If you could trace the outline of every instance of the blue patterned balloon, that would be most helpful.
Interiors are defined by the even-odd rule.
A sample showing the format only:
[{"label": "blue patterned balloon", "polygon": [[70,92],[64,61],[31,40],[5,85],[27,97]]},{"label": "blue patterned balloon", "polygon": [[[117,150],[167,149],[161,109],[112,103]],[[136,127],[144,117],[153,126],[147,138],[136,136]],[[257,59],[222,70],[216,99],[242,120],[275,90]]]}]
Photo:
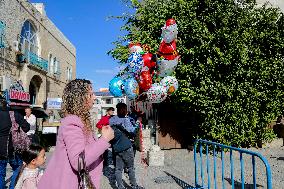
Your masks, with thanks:
[{"label": "blue patterned balloon", "polygon": [[143,59],[141,54],[137,52],[135,52],[131,54],[130,55],[127,61],[128,65],[128,69],[130,73],[134,76],[138,76],[141,71],[141,70],[143,66]]},{"label": "blue patterned balloon", "polygon": [[133,99],[137,98],[137,97],[139,93],[139,87],[137,82],[134,78],[130,78],[130,79],[125,80],[124,85],[124,90],[127,97],[132,100]]},{"label": "blue patterned balloon", "polygon": [[114,77],[109,83],[109,90],[111,94],[115,97],[121,97],[123,95],[123,91],[122,89],[123,85],[123,81],[121,77]]}]

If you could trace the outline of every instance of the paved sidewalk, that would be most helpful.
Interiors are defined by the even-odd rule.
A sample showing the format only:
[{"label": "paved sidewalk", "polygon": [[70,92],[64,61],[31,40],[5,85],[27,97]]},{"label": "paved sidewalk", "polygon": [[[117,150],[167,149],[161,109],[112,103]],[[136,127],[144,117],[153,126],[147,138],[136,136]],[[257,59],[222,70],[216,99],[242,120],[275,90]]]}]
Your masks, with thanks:
[{"label": "paved sidewalk", "polygon": [[[137,180],[139,185],[144,187],[146,189],[179,189],[185,186],[193,185],[194,178],[194,174],[189,176],[189,170],[194,170],[194,163],[192,158],[194,153],[183,149],[177,149],[173,150],[165,150],[165,166],[161,167],[148,167],[141,163],[141,153],[136,153],[135,162],[136,174]],[[101,189],[117,189],[114,185],[115,179],[114,174],[114,170],[113,165],[104,170],[104,175],[102,179]],[[124,173],[124,178],[126,188],[130,189],[128,180],[128,176]]]},{"label": "paved sidewalk", "polygon": [[[136,152],[135,163],[136,173],[138,184],[146,189],[179,189],[194,185],[194,179],[195,175],[194,168],[193,152],[183,149],[175,149],[171,150],[164,150],[165,154],[165,165],[162,167],[146,167],[141,162],[141,153]],[[284,148],[282,145],[282,139],[276,139],[276,140],[260,149],[252,148],[248,150],[258,152],[265,156],[268,160],[271,167],[273,188],[278,189],[284,189]],[[114,173],[114,168],[112,165],[105,169],[101,184],[101,189],[117,189],[114,185],[115,180]],[[266,181],[264,176],[265,172],[262,163],[257,163],[257,184],[259,184],[260,188],[266,188],[265,183]],[[245,174],[245,178],[247,182],[246,186],[250,186],[252,184],[251,180],[252,180],[251,172],[247,171]],[[244,156],[245,168],[246,170],[250,170],[252,161]],[[226,178],[226,188],[231,188],[231,185],[229,172],[225,170]],[[236,167],[235,171],[235,183],[239,183],[240,179],[239,168]],[[235,166],[239,166],[238,163],[239,154],[235,154]],[[123,176],[126,186],[130,186],[126,175]],[[47,153],[47,163],[53,151],[51,148],[51,151]],[[11,168],[8,168],[8,177],[11,176]],[[220,169],[220,162],[218,159],[217,168]],[[225,162],[229,163],[228,155]],[[229,171],[230,167],[226,165],[226,167]],[[221,186],[219,180],[217,185]],[[235,185],[236,188],[239,187]]]},{"label": "paved sidewalk", "polygon": [[[140,186],[144,186],[144,188],[149,189],[179,189],[181,188],[174,179],[176,177],[185,181],[194,180],[189,178],[187,174],[182,173],[188,171],[180,171],[187,169],[193,169],[193,162],[190,160],[193,153],[186,150],[169,150],[165,152],[165,167],[148,167],[141,163],[141,153],[137,152],[135,159],[135,164],[137,181]],[[104,169],[104,175],[101,181],[101,189],[116,189],[115,184],[114,169],[113,165],[112,165]],[[127,177],[129,176],[124,175],[123,179],[125,183],[126,188],[130,188],[129,183]],[[7,173],[6,180],[12,175],[12,170],[8,165],[7,169]],[[53,150],[52,148],[50,151],[46,153],[47,159],[46,163],[50,158],[52,154]],[[188,159],[185,161],[183,160]]]}]

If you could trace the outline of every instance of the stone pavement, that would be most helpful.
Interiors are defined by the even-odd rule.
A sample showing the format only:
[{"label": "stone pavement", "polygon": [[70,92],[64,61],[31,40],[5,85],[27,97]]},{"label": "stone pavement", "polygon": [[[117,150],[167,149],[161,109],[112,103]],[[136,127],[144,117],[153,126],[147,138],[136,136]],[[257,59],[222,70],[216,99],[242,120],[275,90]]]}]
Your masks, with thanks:
[{"label": "stone pavement", "polygon": [[[194,167],[193,152],[183,149],[173,149],[171,150],[164,150],[165,158],[164,166],[158,167],[146,167],[140,162],[141,158],[141,153],[137,152],[135,159],[135,165],[138,184],[146,189],[176,189],[185,188],[185,186],[194,185]],[[263,154],[268,160],[272,170],[272,179],[273,188],[278,189],[284,189],[284,150],[282,139],[276,139],[276,140],[260,149],[252,148],[250,150]],[[105,169],[101,182],[101,189],[115,189],[114,182],[114,170],[112,165]],[[261,188],[266,188],[265,183],[266,181],[264,176],[265,172],[260,161],[259,167],[257,162],[257,182]],[[245,177],[248,182],[247,186],[251,185],[251,173],[246,171]],[[246,170],[249,170],[251,162],[249,159],[244,159]],[[240,182],[240,174],[238,174],[238,168],[236,168],[235,182]],[[231,188],[230,183],[230,179],[226,180],[226,188]],[[125,186],[129,185],[128,180],[126,175],[124,175]],[[52,148],[51,151],[47,153],[47,162],[52,154]],[[236,153],[235,161],[237,167],[238,155]],[[11,175],[11,169],[8,167],[8,175]],[[218,161],[217,167],[220,168],[220,161]],[[225,162],[229,163],[229,159]],[[229,179],[231,175],[227,175]],[[217,184],[221,186],[219,182]],[[225,166],[229,169],[230,167]]]},{"label": "stone pavement", "polygon": [[[141,163],[141,153],[137,152],[135,159],[137,181],[140,186],[144,186],[144,188],[149,189],[178,189],[182,188],[174,179],[180,179],[186,181],[193,181],[194,177],[182,173],[189,169],[193,169],[193,163],[190,157],[192,156],[192,152],[188,152],[187,150],[169,150],[165,152],[165,166],[161,167],[148,167]],[[114,184],[115,180],[114,173],[114,169],[113,165],[112,165],[104,169],[104,175],[101,181],[101,189],[116,189]],[[127,175],[124,175],[124,179],[126,188],[130,189]],[[12,170],[8,165],[7,171],[7,175],[6,180],[12,175]],[[50,158],[54,149],[53,148],[48,152],[46,153],[47,159],[47,163]],[[185,158],[188,161],[184,161]],[[182,160],[180,159],[182,156]]]},{"label": "stone pavement", "polygon": [[[188,173],[194,171],[193,153],[183,149],[174,149],[172,150],[165,150],[165,166],[157,167],[150,167],[144,165],[146,164],[141,163],[141,153],[136,153],[135,162],[136,173],[138,184],[146,189],[178,189],[183,188],[186,186],[193,185],[194,178],[194,174],[190,175]],[[109,166],[104,172],[104,177],[103,175],[101,187],[103,189],[117,189],[114,185],[114,171],[113,166]],[[128,180],[128,176],[124,174],[124,179],[126,188],[130,189]]]}]

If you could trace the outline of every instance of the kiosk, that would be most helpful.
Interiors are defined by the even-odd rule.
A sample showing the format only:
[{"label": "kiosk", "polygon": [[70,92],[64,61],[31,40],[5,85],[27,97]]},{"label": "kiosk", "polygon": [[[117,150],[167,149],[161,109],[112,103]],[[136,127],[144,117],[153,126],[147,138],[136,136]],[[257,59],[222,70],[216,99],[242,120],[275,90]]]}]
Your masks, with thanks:
[{"label": "kiosk", "polygon": [[60,120],[61,118],[60,114],[61,110],[62,98],[47,98],[46,107],[46,111],[48,115],[47,119],[44,120],[42,124],[42,133],[50,145],[55,145],[56,141],[56,138],[60,124]]}]

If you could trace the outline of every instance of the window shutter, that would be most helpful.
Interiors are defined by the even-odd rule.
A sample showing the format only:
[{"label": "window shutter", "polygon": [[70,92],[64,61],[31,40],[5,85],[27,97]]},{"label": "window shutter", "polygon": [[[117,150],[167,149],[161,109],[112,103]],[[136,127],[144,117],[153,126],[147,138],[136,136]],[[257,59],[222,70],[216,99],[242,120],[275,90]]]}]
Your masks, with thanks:
[{"label": "window shutter", "polygon": [[58,73],[58,61],[56,59],[55,66],[55,73]]},{"label": "window shutter", "polygon": [[55,73],[60,74],[61,74],[61,72],[60,61],[57,61],[57,72]]},{"label": "window shutter", "polygon": [[70,67],[70,78],[68,79],[72,80],[72,67]]},{"label": "window shutter", "polygon": [[53,58],[51,53],[49,56],[49,71],[52,75],[53,71]]},{"label": "window shutter", "polygon": [[57,71],[57,62],[56,57],[54,57],[53,62],[53,73],[56,73]]},{"label": "window shutter", "polygon": [[67,82],[69,80],[68,75],[69,77],[69,69],[68,66],[65,72],[67,73],[65,73],[66,77]]}]

